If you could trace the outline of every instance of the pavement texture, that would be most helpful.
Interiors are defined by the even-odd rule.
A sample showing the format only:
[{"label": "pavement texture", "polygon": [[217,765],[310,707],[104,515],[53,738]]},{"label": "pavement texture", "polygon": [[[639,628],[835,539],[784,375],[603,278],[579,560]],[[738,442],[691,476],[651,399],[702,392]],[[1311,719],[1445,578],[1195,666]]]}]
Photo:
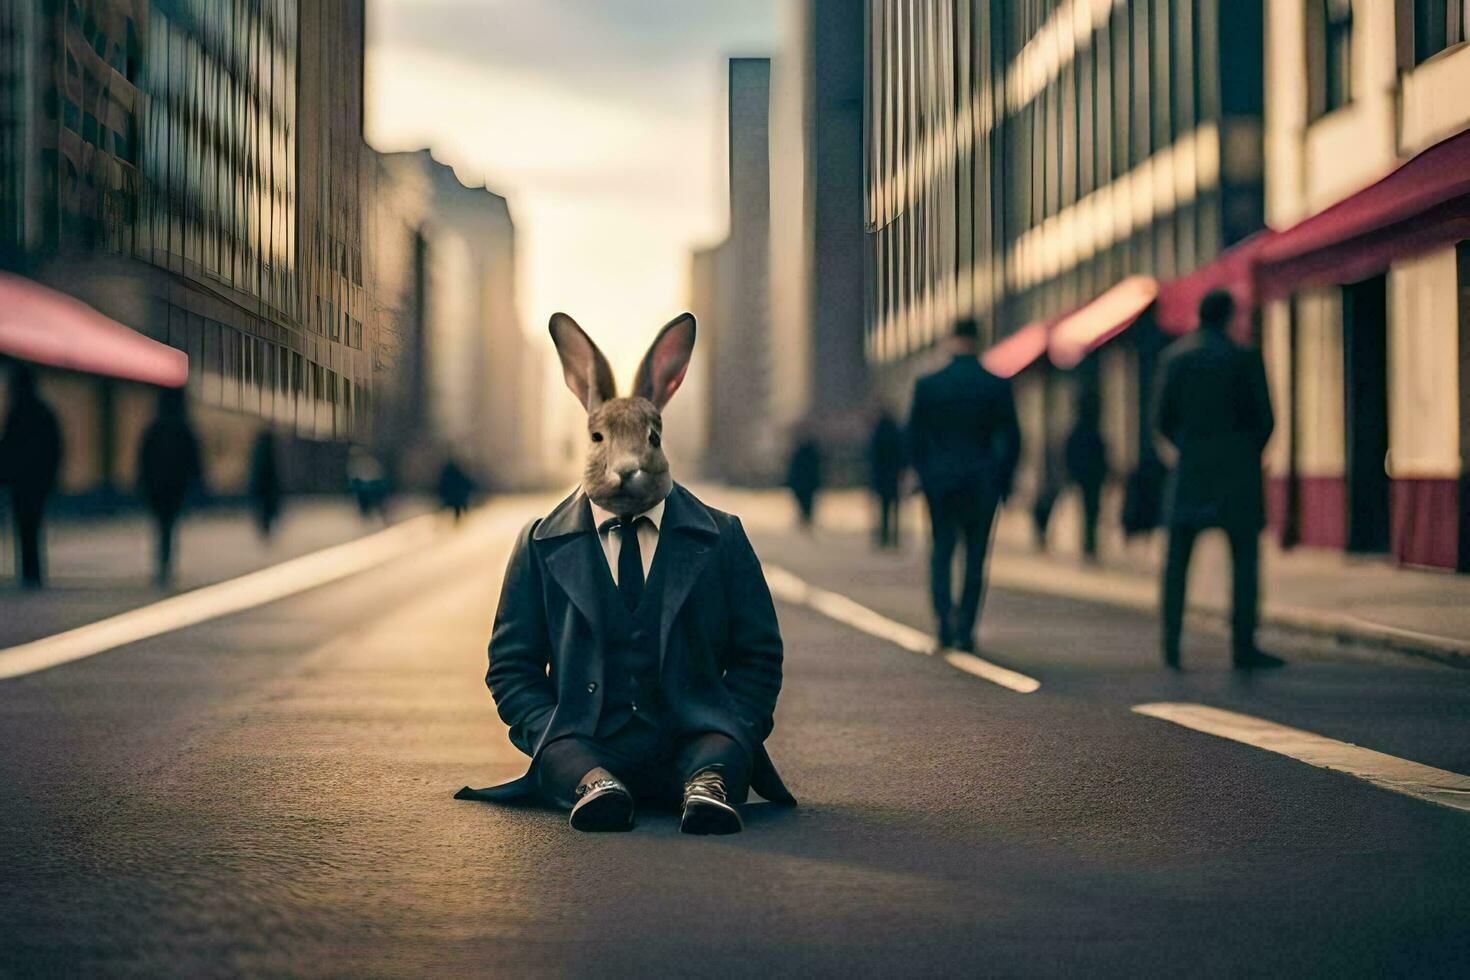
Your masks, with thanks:
[{"label": "pavement texture", "polygon": [[[509,745],[482,682],[485,642],[513,534],[549,500],[503,499],[418,552],[336,584],[0,685],[0,867],[0,974],[643,976],[1275,975],[1453,975],[1470,959],[1470,815],[1385,791],[1350,777],[1129,712],[1140,701],[1190,701],[1241,711],[1456,772],[1470,774],[1470,674],[1439,665],[1299,644],[1283,671],[1246,678],[1229,672],[1222,638],[1192,630],[1179,676],[1157,669],[1152,618],[1131,609],[995,587],[981,633],[986,656],[1041,680],[1039,692],[1020,696],[797,607],[780,605],[788,671],[771,750],[801,807],[747,806],[747,833],[723,839],[681,837],[673,815],[645,813],[631,835],[577,836],[555,812],[453,801],[454,789],[518,775],[526,761]],[[926,627],[920,547],[874,555],[862,534],[835,525],[807,538],[789,531],[784,500],[725,493],[736,500],[762,559],[913,626]]]}]

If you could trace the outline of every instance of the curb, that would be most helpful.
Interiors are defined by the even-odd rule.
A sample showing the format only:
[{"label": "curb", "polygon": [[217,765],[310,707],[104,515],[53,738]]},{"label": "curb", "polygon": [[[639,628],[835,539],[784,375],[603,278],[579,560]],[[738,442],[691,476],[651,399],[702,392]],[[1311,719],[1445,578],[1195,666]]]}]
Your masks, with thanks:
[{"label": "curb", "polygon": [[[1352,616],[1295,607],[1264,607],[1261,612],[1260,626],[1345,646],[1369,647],[1428,660],[1463,669],[1470,669],[1470,642],[1365,621]],[[1068,566],[1041,572],[1012,566],[1008,568],[1004,552],[993,557],[989,582],[992,586],[1030,593],[1051,595],[1152,614],[1157,612],[1156,587],[1151,580],[1098,580],[1095,574]],[[1229,629],[1229,610],[1216,606],[1189,604],[1187,615]]]}]

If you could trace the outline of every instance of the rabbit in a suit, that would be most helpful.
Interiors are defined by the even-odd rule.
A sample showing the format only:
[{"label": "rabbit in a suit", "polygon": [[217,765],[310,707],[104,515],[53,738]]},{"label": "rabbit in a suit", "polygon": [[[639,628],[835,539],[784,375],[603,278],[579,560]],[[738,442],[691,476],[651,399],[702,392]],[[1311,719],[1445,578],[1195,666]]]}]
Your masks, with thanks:
[{"label": "rabbit in a suit", "polygon": [[587,458],[582,485],[547,516],[531,523],[519,537],[508,566],[490,643],[487,682],[514,744],[533,759],[521,778],[486,790],[462,789],[460,798],[507,801],[536,796],[571,811],[571,827],[588,831],[631,829],[637,800],[669,801],[682,807],[681,829],[691,834],[732,833],[743,829],[737,806],[751,788],[773,802],[795,803],[764,751],[782,681],[782,643],[774,606],[758,560],[737,518],[709,507],[673,481],[661,443],[662,411],[684,378],[695,340],[695,318],[686,312],[662,328],[640,365],[631,397],[617,397],[610,367],[600,350],[571,318],[558,312],[549,323],[569,387],[588,411]]}]

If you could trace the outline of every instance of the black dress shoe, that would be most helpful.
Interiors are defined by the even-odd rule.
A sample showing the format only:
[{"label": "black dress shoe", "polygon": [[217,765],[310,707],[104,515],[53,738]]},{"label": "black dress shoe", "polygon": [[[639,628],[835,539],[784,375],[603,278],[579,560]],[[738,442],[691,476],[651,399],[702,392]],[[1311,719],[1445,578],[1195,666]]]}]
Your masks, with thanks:
[{"label": "black dress shoe", "polygon": [[598,767],[587,773],[576,789],[578,800],[570,814],[570,824],[573,829],[586,832],[630,831],[634,822],[634,799],[628,788],[609,771]]},{"label": "black dress shoe", "polygon": [[1284,660],[1256,649],[1253,649],[1242,653],[1237,653],[1233,658],[1233,668],[1242,670],[1282,668],[1287,664]]},{"label": "black dress shoe", "polygon": [[711,767],[697,773],[685,784],[683,796],[683,812],[680,828],[683,833],[702,835],[720,835],[738,833],[744,828],[739,812],[728,801],[728,793],[719,767]]}]

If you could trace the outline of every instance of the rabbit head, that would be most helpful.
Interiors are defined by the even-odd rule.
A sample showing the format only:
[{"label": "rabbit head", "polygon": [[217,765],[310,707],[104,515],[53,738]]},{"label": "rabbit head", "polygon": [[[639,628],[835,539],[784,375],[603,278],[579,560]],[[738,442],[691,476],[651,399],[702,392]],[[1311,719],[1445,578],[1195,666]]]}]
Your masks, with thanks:
[{"label": "rabbit head", "polygon": [[567,385],[587,409],[588,443],[582,488],[593,502],[618,516],[627,517],[644,512],[665,498],[672,488],[669,464],[662,446],[662,410],[683,381],[695,341],[695,318],[687,312],[664,325],[641,361],[630,397],[618,397],[610,365],[600,350],[571,317],[558,312],[550,318],[549,329],[561,361]]}]

